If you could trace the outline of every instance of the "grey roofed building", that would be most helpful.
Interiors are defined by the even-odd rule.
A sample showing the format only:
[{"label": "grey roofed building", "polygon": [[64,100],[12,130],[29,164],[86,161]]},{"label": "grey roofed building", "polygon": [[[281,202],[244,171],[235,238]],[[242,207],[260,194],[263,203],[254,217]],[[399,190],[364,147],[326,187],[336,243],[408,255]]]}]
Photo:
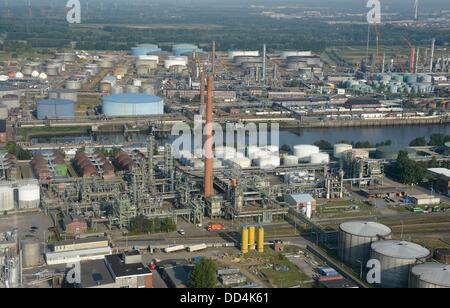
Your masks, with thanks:
[{"label": "grey roofed building", "polygon": [[105,260],[94,260],[90,261],[81,263],[81,288],[97,288],[106,287],[104,288],[114,287],[115,282],[104,261]]},{"label": "grey roofed building", "polygon": [[146,267],[141,263],[135,263],[127,264],[125,260],[125,254],[116,254],[105,256],[105,261],[107,265],[111,271],[115,279],[116,278],[134,276],[143,275],[147,275],[151,274],[150,269]]}]

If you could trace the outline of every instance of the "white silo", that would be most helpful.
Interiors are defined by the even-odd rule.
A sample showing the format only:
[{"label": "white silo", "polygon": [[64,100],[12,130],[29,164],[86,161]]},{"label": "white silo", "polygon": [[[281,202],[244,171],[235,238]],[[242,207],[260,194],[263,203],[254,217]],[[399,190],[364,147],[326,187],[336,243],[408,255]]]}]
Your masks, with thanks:
[{"label": "white silo", "polygon": [[338,258],[353,268],[360,268],[362,263],[364,269],[365,265],[370,258],[370,252],[372,243],[381,239],[389,239],[392,232],[390,228],[384,225],[375,222],[361,221],[351,221],[340,224],[338,236]]},{"label": "white silo", "polygon": [[312,164],[327,164],[331,161],[330,160],[329,154],[325,153],[315,153],[310,156],[309,163]]},{"label": "white silo", "polygon": [[14,190],[11,185],[7,184],[5,184],[0,186],[0,214],[4,213],[2,212],[14,210]]},{"label": "white silo", "polygon": [[411,267],[419,262],[425,262],[430,255],[430,251],[427,249],[417,244],[405,241],[391,240],[385,241],[378,241],[371,244],[371,259],[375,259],[379,261],[381,265],[381,282],[380,286],[384,288],[408,288],[409,275]]},{"label": "white silo", "polygon": [[411,269],[409,281],[409,288],[450,288],[450,265],[429,262],[429,263],[420,264],[415,266]]},{"label": "white silo", "polygon": [[18,186],[18,201],[19,209],[35,209],[39,208],[40,202],[40,188],[39,184],[33,183],[25,183]]},{"label": "white silo", "polygon": [[319,153],[320,151],[319,147],[312,145],[296,145],[293,147],[294,153],[294,155],[298,157],[299,159],[300,160],[306,162],[308,161],[311,155]]},{"label": "white silo", "polygon": [[298,164],[299,158],[296,156],[292,155],[288,155],[283,157],[283,165],[288,166],[296,165]]},{"label": "white silo", "polygon": [[335,158],[342,158],[347,152],[352,150],[353,148],[353,146],[349,144],[335,144],[334,147],[334,153],[333,153]]}]

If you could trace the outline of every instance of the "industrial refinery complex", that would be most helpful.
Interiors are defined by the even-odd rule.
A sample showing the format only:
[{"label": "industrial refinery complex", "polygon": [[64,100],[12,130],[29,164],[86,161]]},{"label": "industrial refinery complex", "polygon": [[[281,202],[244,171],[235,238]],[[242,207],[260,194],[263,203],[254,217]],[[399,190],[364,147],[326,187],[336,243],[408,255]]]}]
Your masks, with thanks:
[{"label": "industrial refinery complex", "polygon": [[[47,49],[38,54],[0,58],[0,288],[192,288],[197,270],[209,261],[214,262],[214,288],[450,288],[450,116],[450,53],[446,45],[431,38],[423,45],[409,47],[402,57],[384,53],[376,36],[376,49],[354,58],[306,49],[284,50],[269,42],[251,47],[222,48],[220,40],[206,43],[142,42],[125,50],[85,50],[81,48]],[[75,269],[79,274],[75,280],[68,273]]]}]

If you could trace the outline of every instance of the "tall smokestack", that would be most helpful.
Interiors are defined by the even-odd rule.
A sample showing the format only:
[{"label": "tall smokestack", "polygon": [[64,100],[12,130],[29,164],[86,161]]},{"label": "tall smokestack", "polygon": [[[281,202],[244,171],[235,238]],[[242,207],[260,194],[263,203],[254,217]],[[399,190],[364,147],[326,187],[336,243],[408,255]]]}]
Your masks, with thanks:
[{"label": "tall smokestack", "polygon": [[212,70],[212,76],[215,76],[215,68],[216,52],[216,44],[214,40],[212,43],[212,56],[211,54],[212,61],[211,59],[212,63],[212,67],[211,72]]},{"label": "tall smokestack", "polygon": [[264,83],[266,80],[266,50],[267,52],[266,48],[266,44],[264,44],[263,47],[263,66],[262,79]]},{"label": "tall smokestack", "polygon": [[205,76],[204,71],[205,70],[201,69],[200,74],[200,114],[203,116],[201,117],[205,116],[205,108],[206,110],[205,101]]},{"label": "tall smokestack", "polygon": [[213,143],[213,132],[212,128],[213,122],[213,75],[208,75],[207,94],[206,119],[205,136],[206,134],[204,149],[205,147],[205,158],[204,181],[204,197],[206,200],[212,197],[213,193],[213,151],[212,147]]},{"label": "tall smokestack", "polygon": [[430,68],[430,73],[434,72],[433,71],[433,63],[434,59],[435,43],[435,38],[433,38],[432,41],[431,53]]}]

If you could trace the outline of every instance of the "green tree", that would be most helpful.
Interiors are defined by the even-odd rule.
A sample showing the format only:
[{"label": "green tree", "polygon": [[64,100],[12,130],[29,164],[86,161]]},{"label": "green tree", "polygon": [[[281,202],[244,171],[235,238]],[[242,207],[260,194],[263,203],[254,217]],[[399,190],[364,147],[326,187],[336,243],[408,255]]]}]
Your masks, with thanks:
[{"label": "green tree", "polygon": [[194,268],[191,272],[189,276],[189,286],[192,288],[215,288],[217,284],[216,271],[217,273],[217,266],[215,262],[211,259],[203,258]]},{"label": "green tree", "polygon": [[322,150],[331,150],[333,149],[333,145],[329,142],[325,140],[319,140],[314,143],[314,145],[318,147]]},{"label": "green tree", "polygon": [[291,151],[291,147],[289,146],[290,145],[284,144],[281,148],[280,150],[284,152],[289,152]]},{"label": "green tree", "polygon": [[413,147],[422,147],[427,145],[427,142],[425,138],[423,137],[418,137],[411,141],[409,145]]},{"label": "green tree", "polygon": [[427,163],[419,162],[414,161],[414,160],[409,158],[409,155],[407,151],[400,151],[396,162],[395,171],[399,180],[405,184],[413,184],[421,182],[426,177],[427,173]]}]

